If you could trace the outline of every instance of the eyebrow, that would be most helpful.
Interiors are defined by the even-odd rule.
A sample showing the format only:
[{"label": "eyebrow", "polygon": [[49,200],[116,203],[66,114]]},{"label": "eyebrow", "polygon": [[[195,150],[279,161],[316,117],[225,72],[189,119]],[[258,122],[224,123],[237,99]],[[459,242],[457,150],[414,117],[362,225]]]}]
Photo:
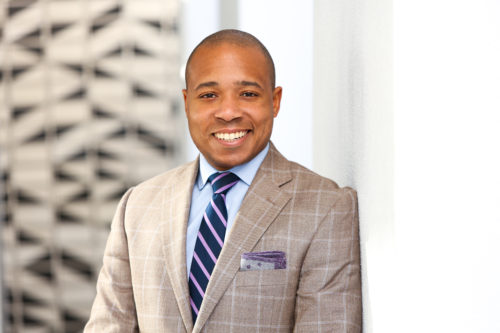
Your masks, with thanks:
[{"label": "eyebrow", "polygon": [[251,81],[240,81],[236,83],[237,85],[246,86],[252,86],[256,87],[260,89],[262,89],[262,88],[257,82]]},{"label": "eyebrow", "polygon": [[201,88],[206,87],[210,87],[217,86],[218,84],[218,83],[214,81],[210,81],[208,82],[204,82],[198,85],[195,89],[195,90],[199,90]]},{"label": "eyebrow", "polygon": [[[244,86],[251,86],[256,87],[260,89],[262,89],[262,87],[256,82],[252,81],[248,81],[242,80],[244,81],[239,81],[235,82],[235,85]],[[212,87],[220,85],[215,81],[207,81],[209,82],[204,82],[199,84],[195,89],[196,90],[198,90],[205,87]]]}]

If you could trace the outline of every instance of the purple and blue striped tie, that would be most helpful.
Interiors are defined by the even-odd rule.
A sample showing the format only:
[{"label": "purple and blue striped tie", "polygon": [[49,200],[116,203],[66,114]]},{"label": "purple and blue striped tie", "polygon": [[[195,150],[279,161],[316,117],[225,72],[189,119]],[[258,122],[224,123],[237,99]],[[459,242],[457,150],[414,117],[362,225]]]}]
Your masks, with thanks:
[{"label": "purple and blue striped tie", "polygon": [[193,323],[195,322],[210,278],[218,257],[222,249],[225,236],[227,223],[226,194],[239,180],[238,176],[229,172],[215,173],[208,178],[213,190],[213,196],[205,211],[198,233],[196,242],[188,281],[190,294],[190,301],[193,318]]}]

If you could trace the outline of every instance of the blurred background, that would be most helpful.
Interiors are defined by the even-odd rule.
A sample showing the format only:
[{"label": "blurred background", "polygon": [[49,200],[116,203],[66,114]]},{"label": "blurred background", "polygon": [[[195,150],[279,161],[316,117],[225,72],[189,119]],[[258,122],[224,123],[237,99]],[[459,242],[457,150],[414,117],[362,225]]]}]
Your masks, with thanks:
[{"label": "blurred background", "polygon": [[88,319],[109,227],[117,202],[127,188],[150,177],[194,158],[197,153],[187,131],[181,94],[185,59],[203,37],[222,28],[238,28],[252,33],[264,43],[276,61],[277,83],[283,87],[283,102],[271,139],[286,157],[359,192],[365,332],[500,332],[500,174],[500,2],[496,0],[422,1],[377,0],[0,0],[0,187],[2,332],[80,332]]}]

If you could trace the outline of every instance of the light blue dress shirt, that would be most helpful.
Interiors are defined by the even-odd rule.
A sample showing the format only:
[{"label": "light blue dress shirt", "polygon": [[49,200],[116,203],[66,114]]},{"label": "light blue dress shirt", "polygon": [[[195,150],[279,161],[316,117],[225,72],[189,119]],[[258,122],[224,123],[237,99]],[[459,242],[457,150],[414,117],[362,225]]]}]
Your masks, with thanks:
[{"label": "light blue dress shirt", "polygon": [[[198,175],[192,193],[190,212],[188,221],[186,243],[186,253],[187,273],[189,277],[191,263],[197,238],[197,234],[201,224],[203,214],[212,197],[213,191],[211,185],[206,183],[210,175],[219,171],[210,165],[202,154],[200,154],[200,162]],[[240,178],[240,181],[230,189],[226,196],[226,203],[228,215],[226,234],[227,237],[245,195],[269,149],[269,142],[264,149],[250,161],[244,164],[235,167],[229,170]]]}]

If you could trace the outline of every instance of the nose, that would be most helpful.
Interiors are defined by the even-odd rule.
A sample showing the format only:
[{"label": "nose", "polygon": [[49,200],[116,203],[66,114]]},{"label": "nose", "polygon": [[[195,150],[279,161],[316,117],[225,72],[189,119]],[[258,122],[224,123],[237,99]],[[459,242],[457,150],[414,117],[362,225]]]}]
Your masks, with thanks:
[{"label": "nose", "polygon": [[218,109],[215,115],[218,118],[227,122],[229,122],[238,118],[241,116],[241,112],[239,104],[237,98],[230,96],[225,96],[220,99],[220,104]]}]

